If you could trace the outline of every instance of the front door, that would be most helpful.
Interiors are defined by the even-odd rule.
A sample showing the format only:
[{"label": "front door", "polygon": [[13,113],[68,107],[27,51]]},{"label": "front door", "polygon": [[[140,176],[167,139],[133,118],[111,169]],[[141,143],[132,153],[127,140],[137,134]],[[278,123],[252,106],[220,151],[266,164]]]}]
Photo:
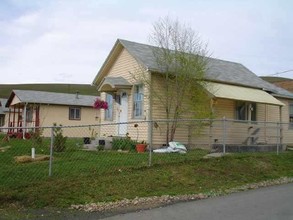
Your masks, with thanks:
[{"label": "front door", "polygon": [[120,95],[120,103],[118,115],[118,135],[122,136],[126,135],[127,131],[128,107],[128,96],[126,92],[121,92]]}]

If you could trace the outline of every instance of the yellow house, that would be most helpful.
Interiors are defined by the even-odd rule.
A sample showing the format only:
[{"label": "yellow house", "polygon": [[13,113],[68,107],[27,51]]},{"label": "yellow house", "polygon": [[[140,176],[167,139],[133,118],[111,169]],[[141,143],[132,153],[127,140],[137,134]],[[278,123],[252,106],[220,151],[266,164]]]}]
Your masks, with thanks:
[{"label": "yellow house", "polygon": [[[99,111],[93,108],[93,104],[96,98],[95,96],[72,94],[50,92],[26,90],[13,90],[10,95],[5,105],[10,109],[7,116],[7,123],[5,126],[9,128],[7,132],[9,136],[15,136],[19,138],[28,136],[31,129],[37,129],[40,127],[52,127],[54,123],[64,126],[74,126],[95,124],[99,122]],[[88,131],[85,129],[65,129],[63,134],[69,137],[81,137],[88,136]],[[50,129],[44,129],[44,136],[50,136]]]},{"label": "yellow house", "polygon": [[[241,64],[212,58],[208,58],[207,69],[205,77],[209,85],[207,91],[209,95],[212,109],[215,113],[216,119],[223,120],[223,116],[230,124],[226,128],[225,144],[255,144],[263,143],[268,144],[275,143],[278,136],[280,143],[293,143],[293,128],[292,124],[293,110],[293,93],[262,80]],[[109,110],[101,110],[101,123],[119,123],[112,127],[102,126],[101,134],[108,136],[122,136],[127,134],[132,137],[136,137],[136,128],[132,124],[138,122],[140,140],[145,140],[155,147],[165,143],[165,134],[149,121],[155,122],[165,119],[164,110],[146,87],[133,76],[140,68],[147,73],[152,85],[160,91],[160,83],[164,78],[153,54],[154,46],[118,39],[95,78],[93,83],[101,93],[101,98],[109,103]],[[178,128],[175,139],[191,146],[207,146],[211,144],[216,144],[218,140],[222,139],[223,127],[220,122],[217,126],[209,125],[204,136],[195,135],[186,127]],[[271,129],[269,122],[279,126],[278,129]],[[260,138],[251,137],[262,133]]]}]

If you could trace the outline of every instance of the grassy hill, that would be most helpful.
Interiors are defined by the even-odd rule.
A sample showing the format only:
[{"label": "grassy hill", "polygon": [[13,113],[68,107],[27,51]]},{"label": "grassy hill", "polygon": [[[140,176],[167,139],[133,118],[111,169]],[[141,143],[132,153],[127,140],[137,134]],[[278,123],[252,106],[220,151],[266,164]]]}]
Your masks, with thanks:
[{"label": "grassy hill", "polygon": [[90,84],[0,84],[0,98],[8,98],[8,97],[13,89],[24,90],[46,91],[50,92],[69,93],[76,93],[78,90],[81,95],[94,95],[94,96],[98,95],[98,93],[95,86],[91,86]]},{"label": "grassy hill", "polygon": [[293,81],[293,79],[281,77],[271,76],[263,76],[259,77],[262,78],[262,79],[271,83],[274,83],[288,81]]}]

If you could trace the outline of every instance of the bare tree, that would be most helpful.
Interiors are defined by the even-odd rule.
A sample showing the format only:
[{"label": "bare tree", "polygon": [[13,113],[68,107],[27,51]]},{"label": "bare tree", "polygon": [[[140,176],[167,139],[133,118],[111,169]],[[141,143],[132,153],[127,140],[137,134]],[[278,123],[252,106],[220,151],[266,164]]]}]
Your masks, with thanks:
[{"label": "bare tree", "polygon": [[168,16],[157,21],[153,26],[153,30],[150,35],[150,42],[153,46],[153,54],[156,60],[156,64],[158,69],[158,74],[162,78],[160,81],[160,89],[154,87],[150,78],[145,75],[141,77],[141,81],[148,87],[156,105],[160,105],[164,108],[166,119],[168,119],[166,133],[166,143],[173,141],[176,130],[178,126],[178,119],[185,118],[207,118],[211,117],[210,103],[205,91],[205,74],[208,54],[207,49],[207,45],[202,42],[199,36],[189,27],[178,22],[178,20],[171,20]]}]

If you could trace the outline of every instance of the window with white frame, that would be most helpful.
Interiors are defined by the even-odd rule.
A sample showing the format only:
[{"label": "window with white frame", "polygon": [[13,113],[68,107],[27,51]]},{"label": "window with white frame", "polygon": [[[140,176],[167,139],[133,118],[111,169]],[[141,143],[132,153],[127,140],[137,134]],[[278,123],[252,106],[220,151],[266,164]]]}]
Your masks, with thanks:
[{"label": "window with white frame", "polygon": [[81,118],[81,108],[79,107],[69,107],[69,120],[80,120]]},{"label": "window with white frame", "polygon": [[113,120],[113,96],[110,94],[106,93],[106,101],[108,105],[108,109],[105,110],[105,120]]},{"label": "window with white frame", "polygon": [[293,103],[290,103],[289,106],[289,120],[290,126],[288,127],[293,128]]},{"label": "window with white frame", "polygon": [[256,121],[256,103],[251,103],[239,101],[237,102],[236,103],[236,120],[243,120]]},{"label": "window with white frame", "polygon": [[143,115],[143,86],[141,83],[140,85],[136,85],[134,86],[133,103],[133,117],[136,118],[141,118]]}]

